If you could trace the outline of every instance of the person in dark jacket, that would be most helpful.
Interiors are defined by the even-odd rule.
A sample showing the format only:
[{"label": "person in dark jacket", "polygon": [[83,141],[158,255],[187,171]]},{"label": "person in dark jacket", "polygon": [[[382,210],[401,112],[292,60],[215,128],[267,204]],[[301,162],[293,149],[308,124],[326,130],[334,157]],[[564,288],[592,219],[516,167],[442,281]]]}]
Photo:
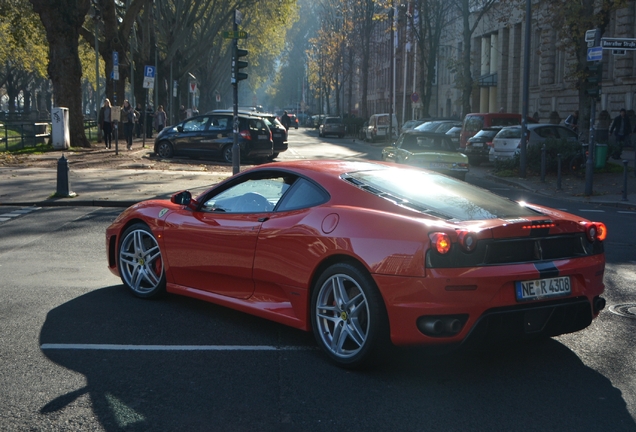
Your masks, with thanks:
[{"label": "person in dark jacket", "polygon": [[280,120],[282,124],[285,128],[288,131],[291,125],[291,120],[289,116],[287,111],[284,111],[283,115],[281,116],[281,120]]},{"label": "person in dark jacket", "polygon": [[624,108],[620,110],[620,114],[613,121],[609,131],[610,135],[614,135],[616,140],[617,148],[612,155],[612,159],[620,160],[625,140],[632,133],[632,128],[629,119],[626,115],[626,111]]}]

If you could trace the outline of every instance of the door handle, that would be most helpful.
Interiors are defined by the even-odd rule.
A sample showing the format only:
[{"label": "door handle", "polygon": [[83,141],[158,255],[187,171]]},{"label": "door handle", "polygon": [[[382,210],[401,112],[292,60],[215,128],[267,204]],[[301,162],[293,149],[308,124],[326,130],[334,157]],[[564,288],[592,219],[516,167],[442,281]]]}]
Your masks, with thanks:
[{"label": "door handle", "polygon": [[268,217],[261,217],[263,218],[259,218],[258,221],[259,222],[264,222],[268,220],[270,218]]}]

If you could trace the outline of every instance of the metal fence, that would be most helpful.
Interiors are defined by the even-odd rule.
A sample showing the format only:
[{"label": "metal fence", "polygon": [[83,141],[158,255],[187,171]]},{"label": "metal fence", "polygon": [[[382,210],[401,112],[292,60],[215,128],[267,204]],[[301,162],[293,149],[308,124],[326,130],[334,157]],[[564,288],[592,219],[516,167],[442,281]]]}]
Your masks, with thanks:
[{"label": "metal fence", "polygon": [[[51,123],[45,122],[13,122],[4,124],[0,122],[0,151],[14,151],[46,144],[50,143],[51,133]],[[85,133],[89,141],[98,137],[97,121],[93,120],[85,120],[84,125]]]}]

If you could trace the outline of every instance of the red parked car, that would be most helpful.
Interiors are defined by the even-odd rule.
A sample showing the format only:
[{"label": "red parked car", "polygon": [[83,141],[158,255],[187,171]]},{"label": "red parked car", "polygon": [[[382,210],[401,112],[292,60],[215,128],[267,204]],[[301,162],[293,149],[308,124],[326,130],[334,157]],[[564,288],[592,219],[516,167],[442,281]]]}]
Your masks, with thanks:
[{"label": "red parked car", "polygon": [[138,297],[152,298],[166,291],[212,302],[311,332],[331,360],[344,367],[356,367],[386,353],[388,345],[458,345],[470,340],[522,339],[558,335],[586,328],[603,307],[606,225],[550,208],[524,203],[515,203],[461,181],[430,171],[382,162],[328,161],[298,161],[267,164],[240,173],[193,198],[188,191],[177,193],[169,200],[149,200],[126,209],[106,230],[108,267]]}]

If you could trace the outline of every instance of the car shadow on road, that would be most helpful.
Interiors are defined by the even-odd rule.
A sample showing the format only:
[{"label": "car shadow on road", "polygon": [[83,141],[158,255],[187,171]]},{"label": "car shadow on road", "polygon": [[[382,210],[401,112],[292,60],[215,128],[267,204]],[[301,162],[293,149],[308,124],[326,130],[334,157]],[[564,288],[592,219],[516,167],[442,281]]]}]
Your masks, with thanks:
[{"label": "car shadow on road", "polygon": [[[348,371],[335,366],[317,349],[311,334],[205,302],[169,295],[159,301],[135,299],[120,285],[93,291],[50,310],[39,335],[43,354],[54,363],[85,375],[87,386],[53,397],[38,413],[50,422],[76,399],[88,394],[94,413],[104,430],[330,430],[343,428],[359,430],[634,430],[636,426],[620,393],[605,376],[586,366],[571,349],[552,339],[520,345],[501,345],[484,350],[433,355],[422,349],[396,349],[388,363],[365,371]],[[232,347],[278,347],[273,350],[249,350],[168,351],[47,349],[48,344],[178,345]]]}]

